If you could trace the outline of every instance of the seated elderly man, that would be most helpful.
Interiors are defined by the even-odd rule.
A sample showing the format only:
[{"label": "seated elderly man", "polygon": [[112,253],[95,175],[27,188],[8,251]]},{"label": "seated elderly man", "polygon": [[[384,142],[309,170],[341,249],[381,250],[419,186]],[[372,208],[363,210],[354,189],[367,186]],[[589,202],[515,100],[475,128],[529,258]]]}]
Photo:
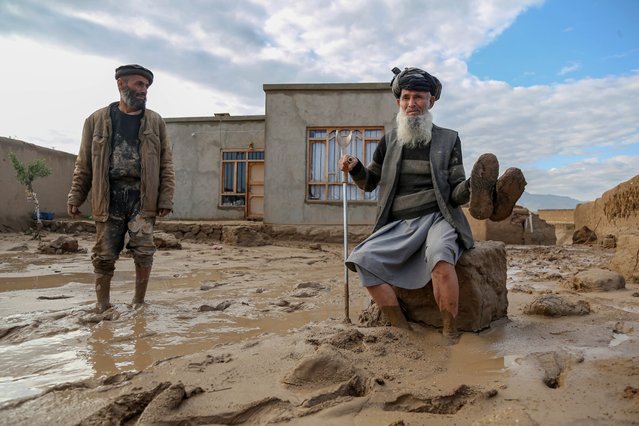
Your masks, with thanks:
[{"label": "seated elderly man", "polygon": [[462,159],[461,143],[457,132],[433,124],[430,110],[441,96],[442,86],[439,80],[427,72],[417,68],[407,68],[401,72],[395,67],[391,87],[399,108],[396,118],[396,127],[382,137],[369,165],[365,166],[355,157],[346,155],[339,159],[340,170],[347,171],[361,190],[372,191],[379,186],[377,214],[373,233],[353,250],[346,262],[348,268],[358,273],[363,286],[393,326],[410,329],[392,286],[408,289],[422,288],[432,281],[434,295],[442,316],[444,335],[452,339],[458,336],[455,320],[458,313],[459,288],[455,265],[464,251],[474,247],[470,226],[460,207],[470,201],[469,209],[472,216],[478,219],[502,220],[509,217],[516,202],[523,192],[526,183],[522,171],[511,167],[498,180],[499,168],[497,158],[492,154],[482,154],[474,165],[470,179],[466,179]]}]

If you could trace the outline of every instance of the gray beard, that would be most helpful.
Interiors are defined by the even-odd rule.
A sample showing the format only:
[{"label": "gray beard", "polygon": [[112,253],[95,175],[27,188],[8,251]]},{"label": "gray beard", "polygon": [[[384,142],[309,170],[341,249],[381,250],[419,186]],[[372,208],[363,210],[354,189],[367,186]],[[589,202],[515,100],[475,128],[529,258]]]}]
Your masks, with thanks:
[{"label": "gray beard", "polygon": [[137,111],[145,108],[146,99],[142,100],[135,97],[135,92],[127,87],[125,87],[120,91],[123,101],[130,107]]},{"label": "gray beard", "polygon": [[400,144],[409,148],[414,148],[420,145],[430,142],[432,135],[432,115],[429,110],[425,111],[422,115],[415,117],[408,116],[400,107],[396,116],[397,134],[398,140]]}]

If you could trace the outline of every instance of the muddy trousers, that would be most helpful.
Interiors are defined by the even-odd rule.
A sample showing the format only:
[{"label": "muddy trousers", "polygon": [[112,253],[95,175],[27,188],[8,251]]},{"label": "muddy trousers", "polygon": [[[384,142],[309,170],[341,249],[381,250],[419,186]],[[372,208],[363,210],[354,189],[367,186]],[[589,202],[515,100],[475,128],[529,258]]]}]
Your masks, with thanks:
[{"label": "muddy trousers", "polygon": [[96,242],[93,248],[92,261],[96,278],[97,311],[102,311],[109,308],[110,283],[120,252],[124,249],[125,241],[128,235],[128,242],[125,247],[130,250],[133,256],[136,272],[136,285],[133,304],[143,304],[156,248],[153,241],[153,230],[155,219],[143,217],[139,212],[139,191],[118,189],[111,192],[109,215],[105,222],[96,222]]}]

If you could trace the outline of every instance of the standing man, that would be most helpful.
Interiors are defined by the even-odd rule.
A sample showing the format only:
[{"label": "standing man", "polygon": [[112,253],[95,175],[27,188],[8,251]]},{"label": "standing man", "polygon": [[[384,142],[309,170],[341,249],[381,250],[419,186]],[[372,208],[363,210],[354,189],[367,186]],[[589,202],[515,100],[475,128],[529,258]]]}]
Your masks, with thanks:
[{"label": "standing man", "polygon": [[373,234],[355,248],[345,263],[350,269],[358,272],[362,285],[366,287],[371,297],[393,326],[410,329],[392,286],[411,289],[423,288],[432,280],[434,296],[441,313],[444,335],[454,339],[458,335],[455,322],[458,311],[459,289],[455,266],[463,251],[473,247],[473,239],[470,227],[461,207],[470,201],[469,213],[478,219],[503,220],[509,216],[526,183],[520,169],[510,168],[498,179],[498,163],[494,154],[482,154],[473,168],[470,179],[466,180],[462,159],[461,143],[456,131],[433,125],[430,110],[441,95],[442,86],[438,79],[418,68],[406,68],[403,72],[395,67],[391,86],[399,108],[396,119],[397,128],[386,134],[379,142],[371,163],[365,167],[357,158],[347,155],[339,160],[341,170],[348,171],[356,184],[365,191],[372,191],[379,186],[377,214]]},{"label": "standing man", "polygon": [[136,275],[133,303],[135,307],[143,305],[156,248],[153,239],[153,232],[156,216],[164,217],[172,211],[175,182],[171,150],[164,121],[158,113],[145,108],[147,91],[153,80],[153,72],[139,65],[131,64],[118,67],[114,73],[121,100],[96,111],[85,120],[80,149],[76,162],[70,191],[68,197],[68,213],[72,218],[80,215],[80,208],[91,190],[91,202],[92,214],[96,224],[96,241],[91,259],[94,267],[97,300],[96,311],[101,313],[110,308],[110,286],[116,262],[124,246],[126,233],[130,235],[127,246],[133,253]]}]

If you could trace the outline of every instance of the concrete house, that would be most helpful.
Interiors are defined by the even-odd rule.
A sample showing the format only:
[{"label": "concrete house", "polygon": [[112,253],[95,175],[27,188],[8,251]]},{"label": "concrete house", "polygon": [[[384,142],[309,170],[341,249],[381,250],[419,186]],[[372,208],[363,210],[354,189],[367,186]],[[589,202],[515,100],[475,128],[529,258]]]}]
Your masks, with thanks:
[{"label": "concrete house", "polygon": [[[366,164],[370,161],[380,139],[393,125],[396,111],[394,99],[387,83],[357,83],[353,84],[265,84],[266,137],[264,223],[276,225],[334,225],[342,223],[342,193],[341,174],[336,165],[341,154],[336,140],[336,132],[343,134],[353,131],[352,141],[348,148],[348,153],[355,155]],[[357,188],[349,179],[348,195],[349,203],[349,222],[354,225],[363,224],[370,225],[374,221],[376,193],[365,193]]]},{"label": "concrete house", "polygon": [[[334,134],[353,132],[353,139],[348,151],[367,163],[371,158],[380,138],[393,124],[396,108],[388,83],[348,83],[344,84],[264,84],[266,115],[244,116],[217,114],[211,117],[165,118],[173,148],[177,188],[172,219],[190,219],[227,220],[260,219],[269,225],[338,225],[342,222],[341,177],[336,165],[341,152]],[[351,182],[349,186],[349,220],[354,224],[370,225],[374,218],[376,194],[364,194]]]},{"label": "concrete house", "polygon": [[249,116],[233,116],[223,113],[208,117],[166,118],[167,128],[173,151],[173,156],[176,175],[176,189],[172,219],[230,220],[263,219],[264,169],[265,142],[264,133],[265,117],[261,115]]}]

